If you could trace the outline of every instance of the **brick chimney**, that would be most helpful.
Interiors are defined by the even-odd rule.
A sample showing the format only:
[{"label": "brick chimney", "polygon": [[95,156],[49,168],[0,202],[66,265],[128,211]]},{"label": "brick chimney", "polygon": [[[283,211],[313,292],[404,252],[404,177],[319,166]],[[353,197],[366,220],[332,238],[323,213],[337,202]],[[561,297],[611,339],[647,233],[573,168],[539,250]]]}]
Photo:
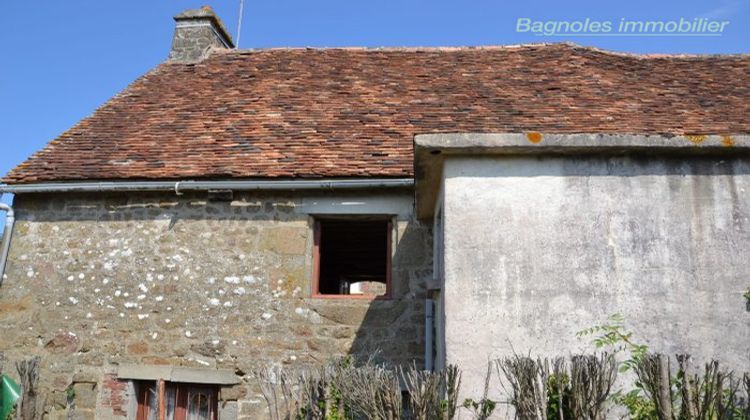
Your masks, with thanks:
[{"label": "brick chimney", "polygon": [[174,17],[176,24],[171,50],[169,56],[169,60],[184,62],[195,62],[200,61],[208,56],[212,48],[219,48],[230,49],[235,47],[231,37],[221,21],[210,7],[206,6],[199,9],[186,10]]}]

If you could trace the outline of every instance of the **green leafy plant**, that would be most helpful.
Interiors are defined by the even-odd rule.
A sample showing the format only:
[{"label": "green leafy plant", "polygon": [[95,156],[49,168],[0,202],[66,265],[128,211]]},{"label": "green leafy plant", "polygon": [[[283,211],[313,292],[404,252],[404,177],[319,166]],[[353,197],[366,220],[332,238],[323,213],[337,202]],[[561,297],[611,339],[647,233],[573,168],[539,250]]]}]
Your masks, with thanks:
[{"label": "green leafy plant", "polygon": [[616,404],[623,406],[628,410],[630,420],[650,420],[658,418],[656,408],[652,401],[644,395],[642,384],[636,384],[634,389],[627,392],[618,391],[613,394],[612,401]]},{"label": "green leafy plant", "polygon": [[[345,420],[347,409],[345,406],[342,395],[338,388],[334,385],[330,385],[329,389],[326,390],[327,398],[318,402],[319,406],[325,413],[325,420]],[[330,404],[326,407],[326,401]]]},{"label": "green leafy plant", "polygon": [[624,373],[630,371],[636,366],[637,362],[648,354],[648,346],[633,341],[633,333],[627,330],[624,325],[624,318],[620,313],[615,313],[608,318],[608,323],[591,327],[577,332],[576,334],[579,338],[593,336],[592,343],[599,349],[608,349],[615,354],[623,352],[629,352],[629,357],[620,363],[619,372]]},{"label": "green leafy plant", "polygon": [[[624,317],[619,312],[609,316],[606,324],[597,325],[577,332],[578,338],[593,337],[592,344],[598,349],[607,349],[614,354],[627,353],[628,357],[620,362],[618,370],[622,373],[633,371],[648,354],[649,350],[647,345],[638,343],[633,338],[633,332],[626,329]],[[628,391],[618,390],[612,393],[611,399],[614,403],[625,407],[628,411],[632,420],[648,420],[658,418],[655,406],[651,399],[647,397],[643,384],[639,381],[635,381],[633,389]]]},{"label": "green leafy plant", "polygon": [[489,418],[494,411],[496,407],[496,402],[490,399],[486,398],[476,401],[470,398],[466,398],[463,403],[463,407],[469,410],[473,413],[475,419],[483,420]]},{"label": "green leafy plant", "polygon": [[[636,378],[632,389],[627,391],[619,390],[612,395],[611,401],[627,408],[631,420],[673,419],[682,420],[745,420],[750,419],[750,407],[747,400],[750,395],[750,377],[747,373],[740,379],[734,379],[732,371],[721,371],[716,360],[706,364],[704,374],[689,373],[688,363],[689,355],[676,355],[679,368],[676,374],[670,367],[670,358],[664,355],[650,353],[648,347],[633,340],[633,334],[624,327],[624,319],[619,313],[609,317],[606,324],[592,327],[578,332],[579,337],[593,336],[592,343],[598,348],[608,348],[615,352],[627,353],[628,357],[624,361],[620,361],[619,370],[623,372],[632,371]],[[750,291],[744,295],[750,306]]]},{"label": "green leafy plant", "polygon": [[570,405],[571,397],[570,379],[568,375],[564,374],[553,374],[549,376],[547,383],[548,390],[547,411],[547,418],[550,420],[557,420],[570,419],[574,418]]},{"label": "green leafy plant", "polygon": [[75,400],[76,394],[75,390],[72,385],[66,388],[66,396],[67,400],[69,403]]},{"label": "green leafy plant", "polygon": [[743,296],[745,299],[747,304],[750,305],[750,288],[748,288],[748,289],[743,295]]},{"label": "green leafy plant", "polygon": [[496,408],[497,402],[488,398],[493,363],[488,363],[487,373],[486,373],[485,378],[482,399],[476,400],[469,398],[465,399],[462,405],[464,408],[472,412],[473,418],[477,420],[485,420],[489,418]]}]

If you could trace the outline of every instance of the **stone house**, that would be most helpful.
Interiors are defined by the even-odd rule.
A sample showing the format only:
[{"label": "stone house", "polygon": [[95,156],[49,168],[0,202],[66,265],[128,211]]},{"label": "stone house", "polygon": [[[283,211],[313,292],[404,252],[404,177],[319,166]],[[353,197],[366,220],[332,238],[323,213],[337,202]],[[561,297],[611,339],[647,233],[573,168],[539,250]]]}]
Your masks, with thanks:
[{"label": "stone house", "polygon": [[394,365],[415,362],[429,369],[456,363],[463,367],[465,393],[479,390],[488,359],[515,351],[556,354],[586,349],[574,333],[619,311],[655,350],[718,357],[736,367],[746,363],[750,348],[750,319],[742,294],[748,290],[750,238],[750,56],[634,56],[563,44],[473,48],[236,50],[219,19],[207,8],[178,14],[170,57],[5,176],[0,192],[16,194],[4,243],[10,245],[0,287],[0,349],[9,361],[41,355],[40,380],[48,419],[67,416],[67,389],[76,390],[76,414],[84,418],[147,418],[159,385],[181,416],[187,411],[224,419],[261,417],[265,406],[248,376],[259,366],[312,366],[337,355],[379,353]]}]

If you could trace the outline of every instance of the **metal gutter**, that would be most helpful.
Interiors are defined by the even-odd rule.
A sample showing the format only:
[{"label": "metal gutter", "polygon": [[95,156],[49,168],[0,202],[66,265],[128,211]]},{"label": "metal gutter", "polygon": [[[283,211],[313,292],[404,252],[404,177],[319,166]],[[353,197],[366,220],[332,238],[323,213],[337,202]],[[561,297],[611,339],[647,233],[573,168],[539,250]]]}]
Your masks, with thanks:
[{"label": "metal gutter", "polygon": [[2,245],[0,247],[0,285],[2,285],[4,277],[5,269],[10,248],[10,244],[14,225],[15,217],[14,212],[12,207],[2,203],[0,203],[0,211],[6,211],[6,218],[2,241]]},{"label": "metal gutter", "polygon": [[0,183],[0,193],[22,194],[27,193],[58,193],[81,192],[165,191],[172,191],[177,194],[190,191],[231,190],[237,191],[260,190],[323,190],[346,189],[395,188],[411,188],[415,185],[413,178],[406,178],[388,179],[379,179],[318,180],[266,180],[204,181],[131,181],[95,182],[71,182],[7,185]]}]

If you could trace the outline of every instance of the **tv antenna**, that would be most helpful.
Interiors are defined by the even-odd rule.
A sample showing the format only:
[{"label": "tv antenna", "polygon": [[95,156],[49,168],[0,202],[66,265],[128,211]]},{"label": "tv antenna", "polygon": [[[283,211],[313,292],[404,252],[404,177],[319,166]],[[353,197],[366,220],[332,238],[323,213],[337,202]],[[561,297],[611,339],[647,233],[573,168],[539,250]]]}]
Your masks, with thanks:
[{"label": "tv antenna", "polygon": [[239,15],[237,29],[236,41],[235,48],[239,48],[241,32],[241,29],[243,17],[243,10],[244,0],[240,0],[239,5]]}]

